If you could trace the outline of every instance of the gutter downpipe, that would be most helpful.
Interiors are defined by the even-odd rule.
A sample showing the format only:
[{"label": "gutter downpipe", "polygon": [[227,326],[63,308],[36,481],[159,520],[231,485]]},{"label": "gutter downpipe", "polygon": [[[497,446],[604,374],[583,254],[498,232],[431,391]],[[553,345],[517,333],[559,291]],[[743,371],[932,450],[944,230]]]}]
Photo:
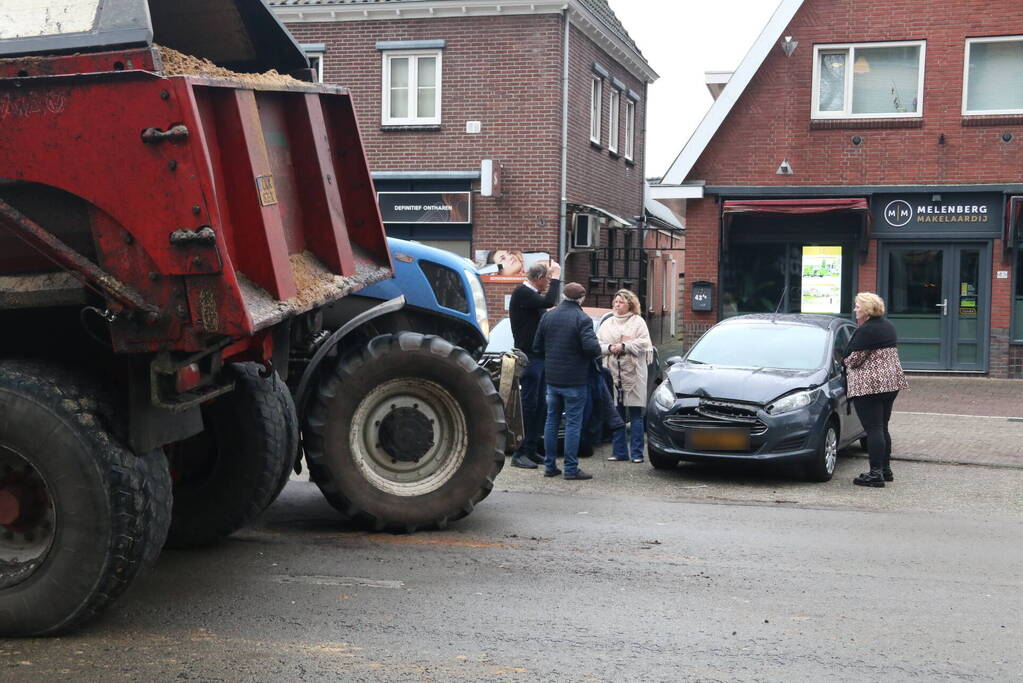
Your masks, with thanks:
[{"label": "gutter downpipe", "polygon": [[[567,251],[566,239],[567,219],[567,149],[569,98],[569,40],[570,32],[569,7],[566,3],[563,9],[564,23],[563,55],[562,95],[561,167],[558,250],[558,262],[562,268],[566,268],[565,262]],[[563,276],[567,276],[567,271]]]}]

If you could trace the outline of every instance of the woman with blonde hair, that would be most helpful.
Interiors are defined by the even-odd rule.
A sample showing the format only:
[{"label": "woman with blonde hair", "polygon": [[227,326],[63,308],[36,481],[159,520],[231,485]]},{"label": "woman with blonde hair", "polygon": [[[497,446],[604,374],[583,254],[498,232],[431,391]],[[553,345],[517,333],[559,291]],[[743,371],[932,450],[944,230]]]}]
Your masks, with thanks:
[{"label": "woman with blonde hair", "polygon": [[[629,289],[620,289],[615,295],[612,305],[614,314],[602,323],[597,335],[601,346],[603,361],[612,376],[615,400],[623,420],[630,424],[613,432],[613,453],[609,460],[623,461],[630,460],[635,463],[642,463],[644,459],[644,425],[643,414],[647,401],[647,386],[648,364],[652,357],[653,347],[647,326],[641,315],[639,298]],[[626,428],[631,432],[631,444],[627,445]]]},{"label": "woman with blonde hair", "polygon": [[856,294],[854,312],[858,327],[850,340],[844,361],[847,371],[847,391],[867,436],[870,471],[855,478],[853,483],[860,486],[883,487],[894,479],[890,465],[891,439],[888,426],[894,402],[900,390],[908,387],[898,355],[896,329],[884,316],[885,304],[878,295],[866,292]]}]

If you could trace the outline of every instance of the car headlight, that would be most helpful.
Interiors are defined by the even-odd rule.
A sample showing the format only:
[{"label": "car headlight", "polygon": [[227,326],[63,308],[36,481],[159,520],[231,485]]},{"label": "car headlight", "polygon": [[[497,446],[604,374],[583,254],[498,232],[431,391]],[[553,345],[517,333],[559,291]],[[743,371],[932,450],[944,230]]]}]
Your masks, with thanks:
[{"label": "car headlight", "polygon": [[811,404],[817,391],[817,389],[812,390],[796,392],[782,397],[773,402],[766,407],[766,412],[773,415],[789,412],[803,408]]},{"label": "car headlight", "polygon": [[664,410],[670,409],[674,404],[676,399],[675,394],[672,388],[669,380],[664,380],[655,391],[653,395],[653,400],[656,406]]},{"label": "car headlight", "polygon": [[477,322],[483,334],[485,341],[489,339],[490,329],[488,315],[487,305],[482,285],[477,274],[469,269],[465,269],[464,273],[470,287],[472,293]]}]

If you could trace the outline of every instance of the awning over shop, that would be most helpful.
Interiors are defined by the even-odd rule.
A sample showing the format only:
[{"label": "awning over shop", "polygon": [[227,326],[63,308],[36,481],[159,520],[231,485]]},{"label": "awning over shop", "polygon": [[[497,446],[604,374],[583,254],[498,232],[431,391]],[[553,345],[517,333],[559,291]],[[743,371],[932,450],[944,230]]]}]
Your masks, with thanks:
[{"label": "awning over shop", "polygon": [[1006,220],[1003,243],[1004,249],[1017,248],[1021,240],[1023,240],[1023,196],[1013,196],[1009,198],[1008,209],[1006,213]]},{"label": "awning over shop", "polygon": [[854,211],[870,212],[867,199],[855,198],[844,199],[805,199],[783,200],[725,200],[722,212],[726,214],[747,213],[781,214],[785,215],[796,214],[809,214]]},{"label": "awning over shop", "polygon": [[860,230],[857,241],[861,252],[865,256],[869,243],[870,210],[868,200],[864,198],[839,198],[835,199],[793,199],[771,200],[727,200],[723,202],[722,215],[722,248],[727,249],[730,224],[733,218],[740,215],[757,215],[772,216],[848,213],[858,213],[861,217]]},{"label": "awning over shop", "polygon": [[569,202],[567,205],[571,212],[586,214],[604,217],[623,226],[633,226],[632,221],[626,219],[616,215],[602,208],[591,205]]}]

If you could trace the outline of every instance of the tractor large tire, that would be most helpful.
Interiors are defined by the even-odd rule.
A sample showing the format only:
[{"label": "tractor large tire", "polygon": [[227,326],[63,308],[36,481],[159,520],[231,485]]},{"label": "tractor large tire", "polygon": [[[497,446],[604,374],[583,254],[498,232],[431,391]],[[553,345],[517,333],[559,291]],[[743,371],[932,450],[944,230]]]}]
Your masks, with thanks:
[{"label": "tractor large tire", "polygon": [[260,377],[260,367],[252,362],[231,365],[236,388],[203,406],[204,432],[167,447],[174,479],[172,518],[166,546],[172,548],[204,547],[216,543],[245,525],[266,508],[278,491],[291,446],[288,420],[282,407],[279,390],[280,380]]},{"label": "tractor large tire", "polygon": [[156,559],[167,532],[170,516],[170,481],[166,460],[161,450],[137,458],[113,433],[104,402],[85,378],[35,362],[1,361],[0,370],[0,637],[52,635],[72,630],[101,613],[127,589],[145,567]]},{"label": "tractor large tire", "polygon": [[438,337],[407,332],[375,337],[361,351],[346,355],[323,380],[312,398],[303,433],[304,447],[311,475],[329,502],[347,518],[375,529],[409,533],[422,528],[444,528],[448,523],[468,515],[477,503],[487,496],[503,463],[506,427],[502,402],[488,374],[463,350]]}]

